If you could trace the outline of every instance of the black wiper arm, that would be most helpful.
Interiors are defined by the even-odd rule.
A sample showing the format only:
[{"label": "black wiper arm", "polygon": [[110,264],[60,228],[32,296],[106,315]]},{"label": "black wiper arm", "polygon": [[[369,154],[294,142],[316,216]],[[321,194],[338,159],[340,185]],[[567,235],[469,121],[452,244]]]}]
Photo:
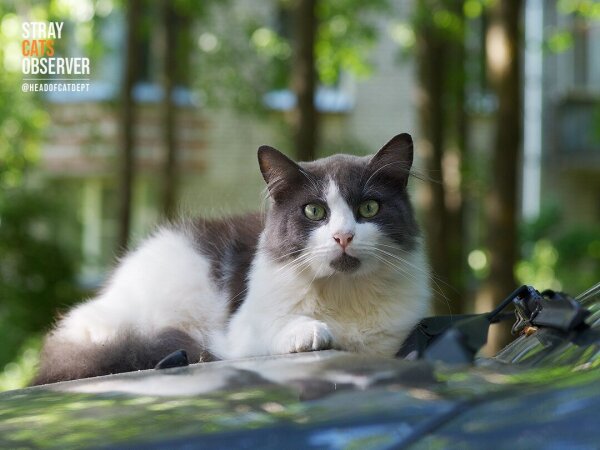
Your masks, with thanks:
[{"label": "black wiper arm", "polygon": [[[515,290],[508,296],[490,313],[453,316],[436,316],[423,319],[405,341],[396,356],[418,358],[454,364],[465,364],[473,361],[477,352],[486,343],[490,324],[516,317],[516,321],[512,329],[513,334],[526,333],[539,327],[553,328],[565,332],[586,328],[585,320],[591,313],[575,299],[564,293],[547,290],[541,293],[531,286],[523,285]],[[514,305],[515,309],[514,313],[503,312],[509,305]],[[582,295],[600,290],[600,283]]]}]

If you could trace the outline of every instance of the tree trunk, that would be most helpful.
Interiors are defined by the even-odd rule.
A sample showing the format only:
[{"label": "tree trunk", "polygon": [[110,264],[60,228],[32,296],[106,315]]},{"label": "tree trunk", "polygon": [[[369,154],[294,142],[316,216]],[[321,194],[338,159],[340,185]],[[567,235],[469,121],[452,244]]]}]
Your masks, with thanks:
[{"label": "tree trunk", "polygon": [[135,56],[139,47],[138,33],[141,4],[141,0],[130,0],[126,5],[126,49],[121,97],[121,112],[120,117],[121,131],[119,187],[119,199],[120,203],[119,210],[117,245],[117,254],[121,254],[126,251],[130,234],[132,193],[134,175],[135,115],[135,105],[133,97],[133,87],[137,77],[137,61]]},{"label": "tree trunk", "polygon": [[465,185],[465,163],[468,159],[467,137],[468,133],[468,121],[465,101],[466,69],[465,29],[464,0],[451,0],[450,7],[461,23],[461,33],[448,43],[449,49],[448,54],[451,60],[448,69],[449,81],[447,90],[451,98],[450,107],[448,115],[450,130],[451,142],[446,149],[443,166],[444,166],[445,204],[448,220],[448,258],[450,262],[448,270],[449,281],[451,288],[446,289],[452,308],[452,312],[456,314],[465,313],[467,309],[467,292],[466,284],[468,268],[466,262],[466,249],[468,245],[468,237],[465,205],[468,194]]},{"label": "tree trunk", "polygon": [[464,35],[436,24],[432,15],[433,10],[445,10],[455,15],[460,22],[461,32],[464,31],[463,0],[418,0],[415,19],[417,27],[417,62],[419,85],[418,109],[421,137],[421,148],[427,179],[424,188],[425,210],[424,221],[429,260],[434,278],[432,282],[435,291],[434,302],[434,314],[459,314],[465,310],[465,244],[462,172],[462,166],[466,144],[466,114],[464,109],[465,63]]},{"label": "tree trunk", "polygon": [[317,80],[315,64],[315,44],[317,28],[317,19],[316,12],[317,0],[296,0],[294,11],[294,45],[292,75],[292,88],[296,97],[296,106],[293,112],[293,132],[295,155],[298,160],[307,161],[315,159],[318,136],[318,114],[314,102]]},{"label": "tree trunk", "polygon": [[[485,201],[487,240],[490,262],[490,274],[478,296],[477,309],[489,311],[510,292],[514,289],[516,284],[513,272],[518,255],[517,216],[517,189],[518,163],[522,134],[520,56],[519,51],[521,39],[520,28],[523,0],[497,1],[490,11],[490,24],[486,34],[486,50],[489,79],[498,99],[498,108],[495,119],[496,125],[491,164],[491,185]],[[490,336],[489,352],[496,352],[510,339],[505,327],[498,327]]]},{"label": "tree trunk", "polygon": [[[418,0],[417,11],[419,24],[417,46],[417,65],[419,85],[418,112],[420,128],[423,162],[427,177],[424,187],[425,210],[424,223],[429,261],[434,277],[447,282],[449,273],[447,228],[448,218],[446,214],[442,159],[444,147],[445,125],[445,117],[443,105],[444,87],[444,71],[447,48],[437,29],[427,17],[428,1]],[[439,314],[450,314],[449,305],[442,285],[434,279],[433,286],[436,292],[434,296],[434,313]]]},{"label": "tree trunk", "polygon": [[172,96],[177,74],[176,54],[178,19],[171,0],[163,0],[162,7],[162,21],[164,33],[163,74],[163,138],[165,153],[165,157],[163,165],[162,194],[162,208],[164,216],[169,219],[173,218],[176,210],[177,176],[177,152],[176,107],[173,102]]}]

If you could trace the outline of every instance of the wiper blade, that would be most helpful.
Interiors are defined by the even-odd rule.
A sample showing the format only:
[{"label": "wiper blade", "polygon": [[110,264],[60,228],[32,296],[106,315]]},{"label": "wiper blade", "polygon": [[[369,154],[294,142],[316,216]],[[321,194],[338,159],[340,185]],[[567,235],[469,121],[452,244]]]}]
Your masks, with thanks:
[{"label": "wiper blade", "polygon": [[593,286],[577,296],[576,300],[581,302],[595,295],[600,294],[600,281]]}]

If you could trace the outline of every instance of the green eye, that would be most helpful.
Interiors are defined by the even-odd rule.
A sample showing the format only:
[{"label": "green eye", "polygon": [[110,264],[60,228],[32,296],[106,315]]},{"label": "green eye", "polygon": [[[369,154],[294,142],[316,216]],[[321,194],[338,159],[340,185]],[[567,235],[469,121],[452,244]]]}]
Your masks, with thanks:
[{"label": "green eye", "polygon": [[307,204],[304,208],[304,212],[305,216],[311,220],[318,221],[325,219],[326,213],[325,209],[323,206],[316,204]]},{"label": "green eye", "polygon": [[368,200],[361,203],[358,210],[360,216],[364,218],[369,218],[373,217],[378,213],[379,209],[379,203],[374,200]]}]

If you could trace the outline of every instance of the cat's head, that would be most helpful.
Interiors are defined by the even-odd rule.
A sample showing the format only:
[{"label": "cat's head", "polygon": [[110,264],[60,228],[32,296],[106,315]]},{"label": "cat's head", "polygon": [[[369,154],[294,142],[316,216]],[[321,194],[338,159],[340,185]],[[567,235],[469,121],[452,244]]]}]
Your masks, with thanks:
[{"label": "cat's head", "polygon": [[394,137],[373,156],[360,157],[340,154],[306,163],[296,163],[272,147],[263,146],[258,149],[259,164],[272,201],[267,216],[263,245],[273,259],[296,271],[301,271],[312,277],[319,278],[339,274],[354,276],[372,273],[383,267],[398,264],[398,259],[415,249],[419,233],[407,192],[407,184],[413,157],[413,144],[409,134],[401,134]]}]

